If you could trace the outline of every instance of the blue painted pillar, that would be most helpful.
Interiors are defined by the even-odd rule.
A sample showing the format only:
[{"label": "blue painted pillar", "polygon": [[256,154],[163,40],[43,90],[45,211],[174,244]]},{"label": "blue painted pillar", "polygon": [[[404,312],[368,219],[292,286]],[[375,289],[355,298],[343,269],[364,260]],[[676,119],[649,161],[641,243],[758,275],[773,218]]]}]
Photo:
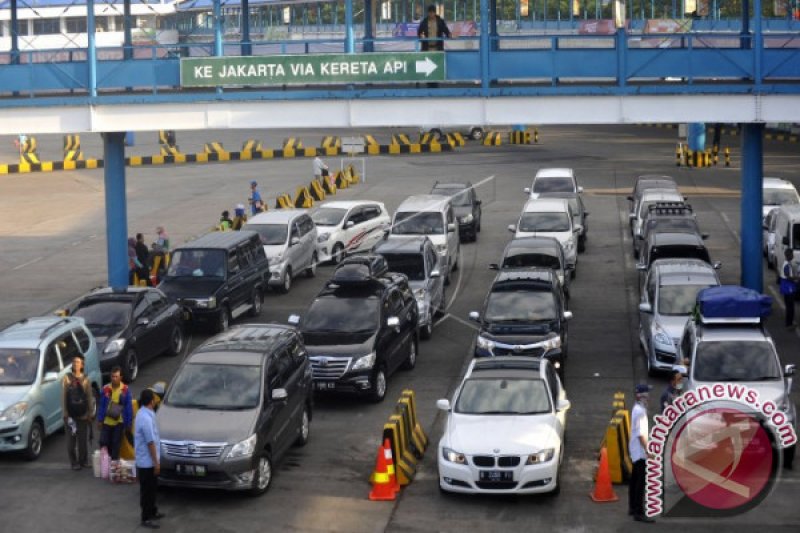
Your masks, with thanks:
[{"label": "blue painted pillar", "polygon": [[742,155],[741,170],[741,284],[753,290],[762,291],[763,280],[761,250],[762,242],[762,197],[763,175],[763,141],[764,123],[759,124],[742,124],[742,130],[741,151]]},{"label": "blue painted pillar", "polygon": [[754,55],[754,85],[759,86],[762,80],[762,60],[763,44],[762,21],[762,0],[753,0],[754,16],[753,22],[755,27],[754,30],[753,51]]},{"label": "blue painted pillar", "polygon": [[481,70],[481,87],[484,95],[488,94],[489,84],[490,80],[489,65],[490,40],[489,37],[489,0],[480,0],[480,60]]},{"label": "blue painted pillar", "polygon": [[127,242],[128,237],[126,195],[124,141],[126,136],[124,132],[103,133],[104,153],[104,171],[106,222],[107,254],[108,284],[113,287],[123,287],[128,285],[129,277]]},{"label": "blue painted pillar", "polygon": [[345,0],[345,53],[351,54],[355,52],[355,42],[353,24],[353,0]]},{"label": "blue painted pillar", "polygon": [[749,0],[742,0],[741,8],[742,10],[742,20],[740,38],[740,49],[750,49],[750,31]]},{"label": "blue painted pillar", "polygon": [[19,28],[17,6],[17,0],[10,0],[10,42],[11,64],[19,64],[19,55],[18,38]]},{"label": "blue painted pillar", "polygon": [[705,123],[689,123],[687,127],[687,143],[691,151],[704,151],[706,144],[706,128]]},{"label": "blue painted pillar", "polygon": [[497,24],[497,0],[490,0],[489,5],[490,37],[491,37],[490,41],[491,51],[498,51],[499,47]]},{"label": "blue painted pillar", "polygon": [[214,33],[214,53],[215,57],[223,57],[223,22],[221,10],[221,0],[213,0]]},{"label": "blue painted pillar", "polygon": [[374,52],[374,45],[373,41],[374,37],[373,26],[373,19],[374,15],[373,4],[373,0],[364,0],[364,35],[363,52]]},{"label": "blue painted pillar", "polygon": [[617,82],[620,87],[625,87],[627,82],[627,36],[625,26],[617,28],[616,32],[617,66]]},{"label": "blue painted pillar", "polygon": [[123,5],[123,55],[124,59],[129,60],[133,58],[132,33],[132,29],[133,19],[131,15],[131,0],[124,0]]},{"label": "blue painted pillar", "polygon": [[249,0],[241,0],[241,11],[242,15],[241,24],[241,32],[242,36],[241,41],[241,56],[248,56],[252,55],[252,45],[250,39],[250,23]]},{"label": "blue painted pillar", "polygon": [[97,95],[97,63],[95,37],[95,25],[94,0],[87,0],[87,26],[88,48],[87,52],[88,74],[88,88],[90,97],[95,98]]}]

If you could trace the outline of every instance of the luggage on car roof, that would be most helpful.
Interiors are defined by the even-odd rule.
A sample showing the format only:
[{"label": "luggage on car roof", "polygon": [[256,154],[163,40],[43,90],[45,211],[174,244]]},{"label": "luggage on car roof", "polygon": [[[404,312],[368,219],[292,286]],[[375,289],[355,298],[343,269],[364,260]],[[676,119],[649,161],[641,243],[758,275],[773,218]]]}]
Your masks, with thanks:
[{"label": "luggage on car roof", "polygon": [[768,316],[771,311],[772,298],[754,290],[739,286],[729,285],[723,285],[704,289],[699,292],[697,296],[698,311],[703,321],[722,319],[754,319],[759,320]]}]

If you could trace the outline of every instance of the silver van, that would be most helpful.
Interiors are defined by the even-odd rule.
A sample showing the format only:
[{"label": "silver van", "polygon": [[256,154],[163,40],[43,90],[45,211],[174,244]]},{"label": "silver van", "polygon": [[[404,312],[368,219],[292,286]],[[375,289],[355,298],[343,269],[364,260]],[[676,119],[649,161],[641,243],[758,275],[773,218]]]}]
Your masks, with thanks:
[{"label": "silver van", "polygon": [[98,391],[102,381],[96,342],[82,319],[75,317],[64,318],[53,316],[22,319],[0,331],[0,452],[21,451],[28,460],[36,460],[40,455],[45,437],[63,428],[62,395],[62,380],[71,370],[74,355],[84,355],[85,369],[93,390]]},{"label": "silver van", "polygon": [[448,283],[450,272],[457,270],[460,253],[460,242],[457,225],[450,197],[435,195],[414,195],[403,201],[394,214],[391,231],[392,238],[401,238],[405,235],[409,238],[415,238],[425,234],[429,237],[442,261],[442,273]]},{"label": "silver van", "polygon": [[289,292],[293,278],[303,272],[309,277],[315,276],[318,262],[317,243],[318,230],[306,209],[282,209],[259,214],[251,218],[243,229],[255,231],[260,235],[269,263],[271,272],[269,286],[283,293]]},{"label": "silver van", "polygon": [[779,270],[783,264],[784,252],[785,249],[792,249],[794,256],[794,262],[800,260],[800,205],[786,205],[777,209],[774,222],[775,226],[774,255],[774,264]]}]

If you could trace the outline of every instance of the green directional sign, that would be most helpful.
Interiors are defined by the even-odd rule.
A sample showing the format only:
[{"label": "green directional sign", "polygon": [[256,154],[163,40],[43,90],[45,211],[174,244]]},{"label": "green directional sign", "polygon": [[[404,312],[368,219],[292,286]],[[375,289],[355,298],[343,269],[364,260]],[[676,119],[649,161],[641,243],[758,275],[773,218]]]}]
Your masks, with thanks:
[{"label": "green directional sign", "polygon": [[248,56],[189,58],[181,59],[180,65],[181,85],[185,87],[281,85],[290,84],[324,84],[398,82],[441,81],[445,79],[445,56],[443,52],[418,53],[414,52],[396,52],[390,53],[328,54],[308,55]]}]

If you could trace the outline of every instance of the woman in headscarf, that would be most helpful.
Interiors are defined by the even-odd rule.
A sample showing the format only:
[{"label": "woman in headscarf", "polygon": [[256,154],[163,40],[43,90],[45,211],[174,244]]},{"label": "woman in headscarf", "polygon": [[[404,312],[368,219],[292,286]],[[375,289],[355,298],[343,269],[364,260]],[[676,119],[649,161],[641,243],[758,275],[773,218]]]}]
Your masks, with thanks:
[{"label": "woman in headscarf", "polygon": [[129,285],[134,285],[136,271],[143,268],[142,264],[139,260],[136,253],[136,240],[133,238],[128,238],[128,249],[129,271]]}]

